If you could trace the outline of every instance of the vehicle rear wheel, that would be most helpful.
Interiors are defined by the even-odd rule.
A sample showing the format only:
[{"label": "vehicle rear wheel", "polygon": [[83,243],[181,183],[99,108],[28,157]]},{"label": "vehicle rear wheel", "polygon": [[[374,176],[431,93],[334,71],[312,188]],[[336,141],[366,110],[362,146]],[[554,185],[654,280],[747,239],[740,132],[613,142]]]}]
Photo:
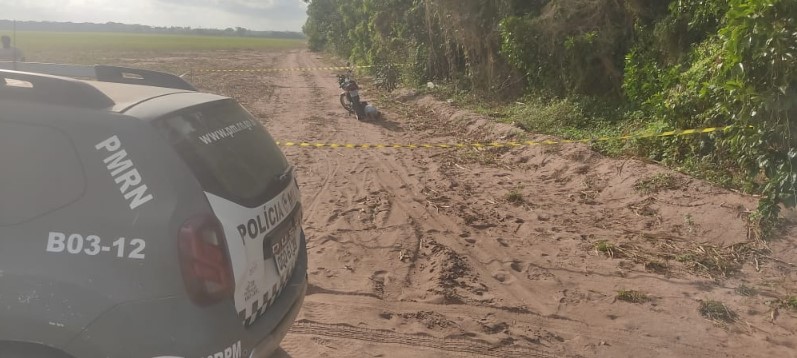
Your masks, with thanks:
[{"label": "vehicle rear wheel", "polygon": [[349,114],[353,114],[354,112],[353,106],[346,93],[342,93],[341,95],[340,93],[340,102],[342,106]]}]

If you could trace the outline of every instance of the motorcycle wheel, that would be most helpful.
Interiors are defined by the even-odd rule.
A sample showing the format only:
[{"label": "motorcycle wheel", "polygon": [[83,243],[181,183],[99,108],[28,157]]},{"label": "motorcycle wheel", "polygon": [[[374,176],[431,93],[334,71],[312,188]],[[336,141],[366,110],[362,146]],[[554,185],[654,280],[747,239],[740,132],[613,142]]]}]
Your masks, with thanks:
[{"label": "motorcycle wheel", "polygon": [[354,111],[353,106],[346,93],[341,93],[340,96],[340,102],[342,107],[350,114],[354,114]]}]

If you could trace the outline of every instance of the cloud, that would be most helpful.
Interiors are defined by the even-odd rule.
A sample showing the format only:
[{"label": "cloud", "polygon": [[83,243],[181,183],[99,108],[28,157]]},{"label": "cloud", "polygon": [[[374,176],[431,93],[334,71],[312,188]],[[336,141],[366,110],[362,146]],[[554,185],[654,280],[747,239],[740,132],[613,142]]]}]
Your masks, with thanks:
[{"label": "cloud", "polygon": [[[282,5],[287,3],[286,1],[270,0],[188,0],[154,0],[157,2],[167,4],[174,4],[191,7],[202,7],[218,9],[224,8],[239,9],[264,10],[270,9],[278,5]],[[301,2],[299,0],[295,2]]]},{"label": "cloud", "polygon": [[112,22],[132,23],[156,26],[183,26],[213,28],[244,27],[256,30],[277,30],[300,31],[306,19],[306,4],[301,0],[137,0],[131,1],[101,0],[0,0],[0,6],[3,10],[0,14],[0,18],[33,21]]},{"label": "cloud", "polygon": [[283,21],[286,19],[301,19],[303,24],[306,14],[306,4],[300,0],[189,0],[153,0],[157,3],[168,5],[173,5],[185,8],[202,8],[208,11],[222,12],[237,15],[254,19],[262,19],[268,21]]}]

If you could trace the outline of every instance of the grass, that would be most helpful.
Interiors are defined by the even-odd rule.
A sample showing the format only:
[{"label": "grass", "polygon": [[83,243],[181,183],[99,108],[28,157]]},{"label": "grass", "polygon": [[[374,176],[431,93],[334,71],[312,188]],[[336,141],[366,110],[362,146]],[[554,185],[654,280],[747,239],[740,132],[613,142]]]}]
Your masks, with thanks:
[{"label": "grass", "polygon": [[247,37],[236,37],[212,36],[156,34],[131,33],[79,32],[17,31],[15,45],[25,54],[27,61],[55,62],[66,63],[65,58],[70,62],[92,64],[98,53],[114,52],[123,55],[141,57],[141,53],[163,54],[184,51],[203,51],[245,49],[285,49],[305,47],[305,40]]},{"label": "grass", "polygon": [[659,261],[653,260],[645,263],[644,266],[647,271],[656,273],[661,274],[666,274],[669,270],[668,264],[664,263],[663,263]]},{"label": "grass", "polygon": [[644,264],[645,271],[663,275],[677,274],[681,270],[694,274],[711,278],[713,280],[719,280],[733,276],[741,271],[743,264],[763,255],[767,252],[752,243],[741,243],[728,246],[714,246],[707,244],[699,244],[659,237],[647,237],[641,236],[649,244],[645,246],[642,242],[614,244],[604,240],[595,242],[591,245],[598,252],[603,253],[612,258],[628,258],[639,264]]},{"label": "grass", "polygon": [[512,124],[528,132],[552,135],[572,140],[593,139],[594,148],[608,154],[621,155],[624,151],[625,143],[620,140],[597,140],[602,137],[615,137],[627,134],[624,130],[629,125],[618,120],[623,118],[623,108],[616,103],[608,103],[602,99],[586,97],[572,98],[563,98],[542,94],[530,94],[513,102],[507,103],[495,98],[491,98],[469,92],[450,84],[439,84],[433,89],[420,89],[424,93],[430,93],[443,100],[451,100],[453,104],[491,118],[499,122]]},{"label": "grass", "polygon": [[689,233],[694,233],[696,229],[696,224],[693,219],[692,215],[687,213],[688,214],[684,214],[684,222],[686,226]]},{"label": "grass", "polygon": [[650,298],[645,294],[639,291],[633,290],[620,290],[615,297],[619,300],[631,303],[644,303],[650,301]]},{"label": "grass", "polygon": [[186,50],[250,49],[273,48],[295,48],[304,46],[304,40],[251,37],[238,37],[158,34],[130,33],[82,32],[48,32],[26,31],[17,33],[16,46],[27,51],[62,50],[159,50],[167,51]]},{"label": "grass", "polygon": [[738,315],[726,307],[722,302],[711,300],[707,301],[701,301],[699,309],[700,314],[704,317],[710,320],[717,322],[722,322],[729,323],[735,321]]},{"label": "grass", "polygon": [[758,291],[754,288],[747,286],[743,284],[738,287],[735,290],[736,293],[742,296],[750,297],[758,295]]},{"label": "grass", "polygon": [[713,278],[720,277],[728,277],[741,270],[742,263],[752,250],[749,246],[741,245],[736,245],[724,248],[715,247],[708,245],[695,245],[697,246],[680,253],[675,256],[675,260],[685,264],[688,269],[694,272],[707,274]]},{"label": "grass", "polygon": [[482,165],[495,166],[498,162],[495,154],[493,149],[483,149],[471,148],[469,149],[457,151],[458,156],[460,160],[464,163],[478,163]]},{"label": "grass", "polygon": [[517,205],[521,205],[525,203],[525,200],[523,195],[519,188],[515,188],[508,192],[505,197],[506,201],[507,201],[512,204]]},{"label": "grass", "polygon": [[652,176],[638,180],[634,185],[634,189],[644,194],[653,194],[665,190],[672,190],[677,189],[682,185],[680,180],[671,173],[659,173]]},{"label": "grass", "polygon": [[603,253],[607,255],[612,258],[616,257],[620,257],[620,252],[617,247],[613,244],[605,240],[602,240],[595,243],[594,246],[596,251]]},{"label": "grass", "polygon": [[[727,246],[716,246],[685,241],[678,238],[672,238],[642,234],[637,241],[613,243],[606,240],[602,240],[591,242],[591,247],[599,254],[604,254],[610,258],[627,258],[638,264],[643,264],[645,271],[663,275],[679,275],[680,271],[709,278],[718,282],[724,279],[734,276],[740,272],[744,264],[754,262],[759,266],[759,259],[767,257],[768,250],[757,243],[740,243]],[[751,293],[755,290],[742,288],[739,292],[746,293]]]},{"label": "grass", "polygon": [[791,309],[792,310],[797,311],[797,296],[790,296],[785,299],[784,298],[783,304],[784,306]]}]

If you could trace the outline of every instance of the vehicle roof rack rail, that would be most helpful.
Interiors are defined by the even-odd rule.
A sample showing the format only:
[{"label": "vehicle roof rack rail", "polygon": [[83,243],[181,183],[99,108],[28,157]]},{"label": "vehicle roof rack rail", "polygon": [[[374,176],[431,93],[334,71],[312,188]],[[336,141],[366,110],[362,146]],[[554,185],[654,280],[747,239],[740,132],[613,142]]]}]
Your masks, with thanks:
[{"label": "vehicle roof rack rail", "polygon": [[163,72],[114,66],[100,65],[94,66],[96,74],[96,79],[99,81],[120,83],[145,85],[170,88],[197,91],[195,87],[179,76]]},{"label": "vehicle roof rack rail", "polygon": [[154,86],[159,87],[197,91],[195,87],[181,77],[169,73],[115,66],[99,65],[94,66],[44,63],[26,62],[0,61],[0,69],[28,72],[41,73],[57,76],[74,77],[93,79],[104,82],[108,82]]},{"label": "vehicle roof rack rail", "polygon": [[47,101],[48,103],[96,109],[108,108],[116,104],[113,100],[96,88],[86,83],[77,80],[49,75],[5,70],[0,70],[0,98],[7,99],[15,99],[31,101]]}]

